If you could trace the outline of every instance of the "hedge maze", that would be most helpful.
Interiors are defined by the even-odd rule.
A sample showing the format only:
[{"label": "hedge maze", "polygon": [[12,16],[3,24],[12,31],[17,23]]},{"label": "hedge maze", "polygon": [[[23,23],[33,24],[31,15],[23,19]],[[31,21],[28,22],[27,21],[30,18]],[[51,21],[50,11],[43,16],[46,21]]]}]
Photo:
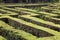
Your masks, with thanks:
[{"label": "hedge maze", "polygon": [[25,8],[27,7],[24,8],[20,7],[16,7],[12,8],[4,6],[0,6],[0,40],[60,40],[60,8],[59,8],[55,6],[53,7],[54,6],[50,7],[52,6],[46,6],[40,7],[40,11],[38,10],[39,8],[38,9],[36,8],[37,9],[32,8],[34,9],[30,8]]}]

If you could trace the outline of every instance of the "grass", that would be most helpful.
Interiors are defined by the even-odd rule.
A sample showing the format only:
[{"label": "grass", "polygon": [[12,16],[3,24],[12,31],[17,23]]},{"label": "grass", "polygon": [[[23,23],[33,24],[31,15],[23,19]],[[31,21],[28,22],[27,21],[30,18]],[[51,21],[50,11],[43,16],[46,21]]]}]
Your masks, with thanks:
[{"label": "grass", "polygon": [[[15,8],[8,8],[4,6],[2,7],[1,5],[0,10],[1,12],[0,12],[0,31],[2,34],[1,34],[2,36],[0,36],[0,40],[60,40],[60,24],[59,23],[60,22],[60,18],[57,18],[55,16],[59,16],[60,13],[54,13],[52,12],[53,13],[45,12],[45,11],[39,11],[37,9],[20,8],[20,7],[15,7]],[[42,37],[40,35],[42,35],[41,33],[42,33],[41,31],[43,31],[45,34],[42,34],[46,36],[45,34],[48,33],[47,35],[50,35],[50,34],[54,36]],[[7,20],[6,21],[10,23],[6,23],[4,20],[5,20],[5,18],[7,18]],[[18,15],[18,17],[14,17],[15,15]],[[48,28],[49,26],[46,26],[46,25],[50,25],[50,28]],[[58,12],[60,11],[58,9],[56,10]],[[42,24],[45,24],[45,25],[42,25]],[[51,9],[53,11],[53,9]],[[51,20],[53,20],[52,22]],[[41,22],[42,24],[40,24]],[[56,28],[56,29],[53,28]],[[22,25],[22,24],[24,24]],[[19,26],[19,25],[21,25]],[[23,25],[25,25],[23,26]],[[55,26],[53,27],[53,26]],[[26,28],[24,29],[24,28]],[[37,30],[39,30],[37,31]],[[31,32],[33,32],[31,33]],[[6,35],[6,34],[8,34]],[[37,36],[37,35],[39,35]],[[37,7],[36,7],[37,8]],[[24,15],[23,15],[24,14]],[[38,17],[37,16],[38,16]],[[47,18],[48,18],[48,19]],[[49,19],[50,19],[50,20]],[[55,20],[55,21],[54,21]],[[57,22],[57,23],[56,23]],[[38,23],[39,23],[39,24]],[[57,29],[57,30],[56,29]],[[59,31],[58,30],[59,30]],[[38,36],[39,36],[39,37]],[[5,38],[4,38],[5,37]]]},{"label": "grass", "polygon": [[55,26],[60,28],[60,25],[58,24],[56,24],[52,22],[46,21],[38,18],[27,16],[29,17],[25,16],[20,16],[22,17],[33,20],[38,22],[42,22],[41,23],[50,25]]},{"label": "grass", "polygon": [[0,40],[8,40],[4,38],[5,37],[0,36]]},{"label": "grass", "polygon": [[54,14],[41,11],[34,10],[23,8],[17,8],[17,9],[28,12],[32,12],[38,14],[43,14],[51,16],[57,16],[57,14]]},{"label": "grass", "polygon": [[59,40],[60,38],[59,36],[52,36],[54,37],[50,37],[40,38],[36,40]]},{"label": "grass", "polygon": [[54,35],[60,35],[59,32],[53,30],[40,26],[27,22],[20,19],[15,19],[17,18],[8,17],[13,20],[14,20],[23,24],[28,25],[34,28],[43,30]]},{"label": "grass", "polygon": [[[4,30],[6,30],[7,34],[11,36],[11,37],[15,37],[16,39],[14,40],[20,40],[16,38],[19,37],[20,37],[20,36],[28,40],[34,40],[38,38],[36,37],[31,34],[27,33],[22,30],[19,30],[15,29],[12,27],[8,25],[2,21],[0,21],[0,28],[2,27],[2,29],[1,29],[0,30],[2,30],[3,29]],[[8,31],[10,32],[7,32]],[[11,34],[11,32],[12,32],[12,33]]]}]

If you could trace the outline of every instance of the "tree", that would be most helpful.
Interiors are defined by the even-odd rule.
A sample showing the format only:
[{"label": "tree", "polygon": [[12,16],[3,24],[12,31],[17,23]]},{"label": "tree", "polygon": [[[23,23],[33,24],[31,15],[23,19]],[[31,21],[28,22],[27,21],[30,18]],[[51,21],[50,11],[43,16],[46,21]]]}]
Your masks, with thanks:
[{"label": "tree", "polygon": [[29,0],[26,0],[26,2],[27,4]]},{"label": "tree", "polygon": [[4,0],[0,0],[0,3],[4,2],[2,1]]}]

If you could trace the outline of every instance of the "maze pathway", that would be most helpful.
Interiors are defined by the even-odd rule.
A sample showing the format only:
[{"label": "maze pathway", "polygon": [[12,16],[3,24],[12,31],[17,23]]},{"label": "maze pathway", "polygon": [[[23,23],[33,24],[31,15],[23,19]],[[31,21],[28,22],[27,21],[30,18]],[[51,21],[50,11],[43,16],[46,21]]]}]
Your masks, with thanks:
[{"label": "maze pathway", "polygon": [[[55,16],[60,16],[58,14],[60,13],[54,14],[56,13],[50,13],[43,11],[39,11],[26,8],[18,8],[20,7],[10,8],[6,7],[2,6],[4,7],[0,7],[0,34],[1,32],[0,36],[1,35],[7,39],[5,40],[60,40],[60,18],[56,18]],[[2,39],[3,39],[3,38],[2,37]]]}]

